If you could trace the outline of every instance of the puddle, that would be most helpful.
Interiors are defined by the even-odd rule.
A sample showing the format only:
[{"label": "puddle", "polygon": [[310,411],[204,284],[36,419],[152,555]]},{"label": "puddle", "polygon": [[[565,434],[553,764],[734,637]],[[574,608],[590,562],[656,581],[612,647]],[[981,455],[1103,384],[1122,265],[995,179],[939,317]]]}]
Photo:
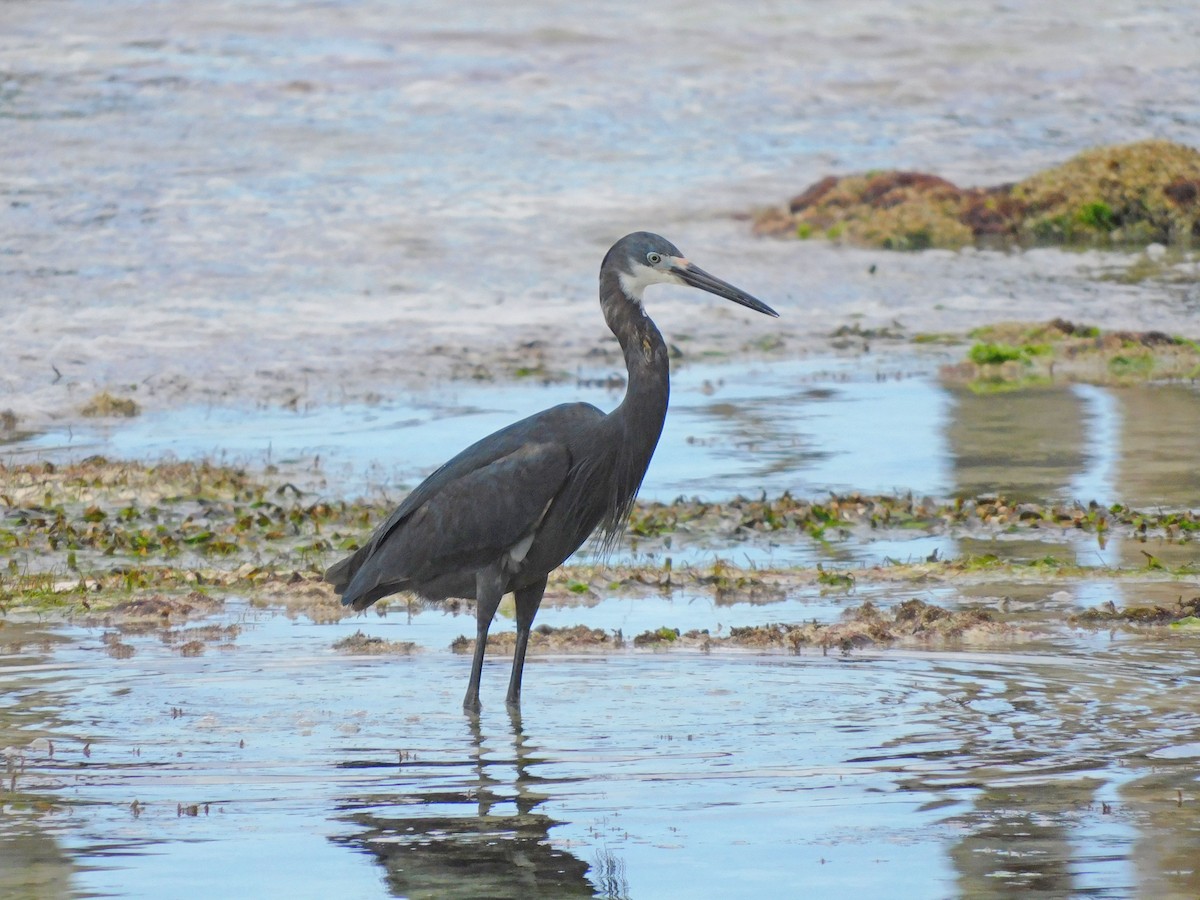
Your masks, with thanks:
[{"label": "puddle", "polygon": [[[1191,644],[1163,631],[1133,640],[1082,632],[989,650],[860,651],[849,655],[621,651],[602,655],[535,655],[529,659],[524,717],[511,720],[500,703],[508,661],[497,657],[485,669],[485,713],[476,725],[457,711],[469,659],[447,651],[448,635],[470,631],[471,619],[432,611],[318,625],[232,602],[220,622],[240,626],[233,642],[184,657],[154,632],[122,635],[135,653],[111,660],[100,627],[15,625],[5,628],[0,738],[10,750],[0,834],[8,889],[81,896],[194,896],[271,886],[298,895],[495,897],[761,895],[765,892],[822,894],[850,886],[873,895],[927,896],[1012,894],[1189,895],[1200,888],[1190,856],[1200,835],[1194,762],[1200,703],[1187,687],[1200,673]],[[811,592],[775,605],[607,600],[592,608],[547,608],[540,621],[632,630],[646,623],[709,628],[801,617],[835,619],[843,602]],[[422,645],[411,657],[341,656],[330,649],[335,640],[357,629]],[[1070,588],[1086,605],[1126,588],[1082,582]]]},{"label": "puddle", "polygon": [[[856,360],[823,359],[754,365],[687,365],[673,375],[671,409],[641,496],[667,501],[682,495],[718,498],[758,492],[808,494],[853,489],[881,493],[913,489],[917,484],[941,494],[951,488],[945,460],[945,415],[951,398],[928,377],[901,377],[880,381]],[[471,442],[522,417],[562,402],[584,401],[609,411],[619,403],[624,392],[594,385],[610,373],[604,371],[591,378],[566,384],[511,383],[500,385],[450,384],[429,392],[402,391],[379,404],[318,407],[296,412],[278,408],[190,407],[140,417],[108,426],[53,431],[4,447],[4,455],[17,459],[100,454],[120,459],[151,459],[170,454],[178,458],[286,465],[320,472],[338,493],[366,492],[384,477],[393,484],[410,486]],[[900,436],[885,443],[871,438],[877,431]]]},{"label": "puddle", "polygon": [[[1075,384],[1009,393],[981,394],[940,384],[929,361],[910,360],[907,367],[875,370],[861,360],[822,359],[745,365],[688,365],[675,372],[670,413],[640,497],[667,502],[681,496],[717,500],[739,495],[823,497],[830,491],[944,497],[1001,494],[1014,500],[1075,500],[1147,508],[1200,506],[1200,475],[1190,461],[1193,438],[1200,430],[1200,386],[1187,383],[1114,388]],[[385,483],[398,496],[459,449],[516,419],[561,402],[585,401],[607,410],[619,404],[622,393],[580,381],[567,384],[450,385],[429,392],[402,392],[376,405],[323,406],[297,411],[276,408],[190,407],[142,416],[119,424],[52,431],[4,445],[3,456],[11,460],[79,458],[96,453],[117,459],[206,459],[255,467],[277,463],[337,494],[362,494]]]}]

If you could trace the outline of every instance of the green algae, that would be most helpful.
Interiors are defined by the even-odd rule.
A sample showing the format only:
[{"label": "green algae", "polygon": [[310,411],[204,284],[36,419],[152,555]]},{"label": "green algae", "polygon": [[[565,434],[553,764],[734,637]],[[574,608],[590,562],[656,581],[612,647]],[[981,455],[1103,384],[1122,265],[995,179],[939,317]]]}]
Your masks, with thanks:
[{"label": "green algae", "polygon": [[[234,591],[326,622],[349,615],[320,576],[335,557],[358,546],[390,511],[390,504],[323,500],[287,484],[267,484],[241,469],[200,464],[141,465],[93,459],[62,468],[43,463],[0,467],[0,610],[68,616],[114,611],[120,615],[183,615],[183,605],[213,602]],[[684,499],[671,504],[640,502],[633,511],[630,530],[665,542],[678,530],[742,540],[753,534],[768,540],[825,541],[837,536],[917,531],[963,537],[1023,533],[1053,541],[1069,533],[1091,533],[1101,545],[1111,534],[1187,545],[1200,537],[1200,514],[1192,510],[1138,510],[1119,505],[1013,502],[999,495],[944,499],[848,493],[806,499],[785,493],[776,497],[736,498],[716,503]],[[800,587],[841,592],[880,582],[1036,576],[1057,579],[1113,572],[1074,565],[1044,554],[1023,560],[967,553],[958,559],[933,559],[917,564],[854,568],[740,566],[721,558],[701,566],[673,565],[670,557],[650,564],[608,566],[575,563],[552,572],[548,596],[562,602],[589,602],[612,593],[688,591],[712,596],[718,602],[771,602]],[[1187,565],[1172,567],[1148,554],[1146,564],[1127,571],[1165,578],[1192,576]]]},{"label": "green algae", "polygon": [[1156,380],[1192,380],[1200,375],[1200,345],[1193,339],[1157,331],[1106,331],[1094,326],[1058,319],[1044,323],[1008,322],[985,326],[971,331],[967,336],[975,340],[963,362],[943,367],[940,372],[943,382],[965,385],[973,391],[983,393],[1016,390],[1062,382],[1120,385]]},{"label": "green algae", "polygon": [[979,366],[1000,365],[1006,362],[1029,362],[1039,356],[1051,355],[1052,351],[1048,344],[1027,344],[1016,346],[1004,343],[996,343],[980,342],[972,346],[968,352],[968,358]]},{"label": "green algae", "polygon": [[681,634],[679,629],[665,626],[644,632],[634,637],[632,642],[635,647],[643,647],[675,644],[680,638]]},{"label": "green algae", "polygon": [[1187,247],[1200,238],[1200,151],[1162,139],[1086,150],[1062,164],[1015,183],[984,188],[962,188],[938,176],[921,172],[888,171],[825,177],[794,198],[786,210],[765,210],[756,219],[757,232],[807,239],[817,235],[890,250],[956,249],[973,244],[1002,244],[1093,246],[1143,246],[1154,243]]},{"label": "green algae", "polygon": [[849,572],[834,570],[827,570],[818,563],[817,582],[824,587],[837,589],[852,590],[855,585],[855,576]]},{"label": "green algae", "polygon": [[1083,152],[1064,164],[1026,179],[1013,186],[1011,194],[1026,210],[1018,226],[1019,236],[1036,242],[1145,245],[1152,242],[1187,245],[1200,235],[1200,151],[1159,139],[1125,145],[1099,148]]}]

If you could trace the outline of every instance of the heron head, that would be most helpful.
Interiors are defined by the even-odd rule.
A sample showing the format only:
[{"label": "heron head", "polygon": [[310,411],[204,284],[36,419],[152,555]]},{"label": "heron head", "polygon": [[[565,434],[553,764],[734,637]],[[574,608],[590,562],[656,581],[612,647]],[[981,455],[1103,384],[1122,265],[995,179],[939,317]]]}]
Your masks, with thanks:
[{"label": "heron head", "polygon": [[624,237],[611,247],[602,269],[615,264],[622,290],[631,299],[640,304],[644,289],[651,284],[675,284],[695,287],[765,314],[776,317],[778,313],[749,294],[708,273],[691,262],[670,242],[659,235],[647,232],[635,232]]}]

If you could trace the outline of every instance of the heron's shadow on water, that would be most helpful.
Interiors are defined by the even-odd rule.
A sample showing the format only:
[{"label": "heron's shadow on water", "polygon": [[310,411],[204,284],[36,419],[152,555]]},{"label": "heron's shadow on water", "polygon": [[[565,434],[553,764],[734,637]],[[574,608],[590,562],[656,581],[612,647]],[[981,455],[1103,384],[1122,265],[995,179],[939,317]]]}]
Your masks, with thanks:
[{"label": "heron's shadow on water", "polygon": [[429,757],[404,750],[364,749],[360,758],[341,763],[344,768],[380,770],[380,782],[337,802],[335,817],[354,830],[331,837],[335,843],[373,855],[386,871],[385,883],[392,896],[464,898],[593,897],[624,898],[629,892],[622,861],[605,849],[590,863],[552,843],[549,830],[562,823],[539,811],[557,786],[573,779],[546,779],[537,773],[548,761],[526,734],[519,712],[509,710],[508,727],[488,734],[479,716],[465,716],[461,753],[452,748]]}]

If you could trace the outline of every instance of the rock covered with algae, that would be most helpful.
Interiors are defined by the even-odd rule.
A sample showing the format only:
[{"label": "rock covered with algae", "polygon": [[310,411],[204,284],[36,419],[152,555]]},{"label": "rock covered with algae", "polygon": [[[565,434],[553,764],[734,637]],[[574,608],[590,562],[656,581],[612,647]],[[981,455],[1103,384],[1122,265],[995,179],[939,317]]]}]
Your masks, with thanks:
[{"label": "rock covered with algae", "polygon": [[1161,139],[1086,150],[1063,164],[1010,185],[964,188],[934,174],[903,171],[882,171],[823,178],[792,199],[786,209],[771,209],[757,216],[755,228],[758,233],[805,238],[820,236],[889,249],[959,248],[977,242],[997,244],[1140,245],[1158,243],[1188,246],[1200,241],[1200,150]]},{"label": "rock covered with algae", "polygon": [[1106,331],[1094,326],[1057,319],[1047,323],[1003,322],[977,328],[968,334],[977,341],[969,349],[966,360],[942,367],[939,374],[944,383],[964,384],[975,392],[989,393],[1061,382],[1119,385],[1150,381],[1194,381],[1200,377],[1200,342],[1159,331]]}]

